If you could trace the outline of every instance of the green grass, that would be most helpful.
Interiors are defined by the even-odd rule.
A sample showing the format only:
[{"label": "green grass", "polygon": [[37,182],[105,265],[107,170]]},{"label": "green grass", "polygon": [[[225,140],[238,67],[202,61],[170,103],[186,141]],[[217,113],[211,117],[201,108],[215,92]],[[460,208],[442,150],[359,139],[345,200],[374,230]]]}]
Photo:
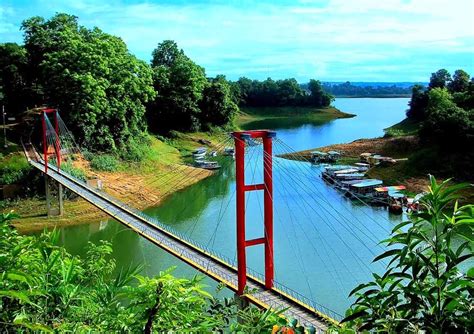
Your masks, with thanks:
[{"label": "green grass", "polygon": [[118,162],[116,158],[114,156],[106,154],[102,154],[104,155],[97,155],[91,158],[90,165],[92,169],[99,171],[113,172],[117,170],[118,168]]},{"label": "green grass", "polygon": [[24,156],[23,152],[14,152],[2,157],[0,160],[0,184],[10,184],[17,183],[27,176],[32,168],[28,163]]},{"label": "green grass", "polygon": [[354,115],[345,113],[333,107],[320,108],[302,107],[264,107],[260,108],[242,108],[242,112],[238,116],[236,122],[238,126],[246,129],[267,128],[276,128],[283,124],[286,128],[297,127],[306,124],[322,124],[338,118],[348,118],[356,116]]},{"label": "green grass", "polygon": [[390,137],[398,137],[403,136],[416,135],[418,132],[420,125],[420,123],[414,121],[407,118],[405,118],[405,119],[398,123],[388,128],[384,129],[385,133],[385,136]]},{"label": "green grass", "polygon": [[250,116],[257,117],[269,118],[276,117],[296,117],[294,116],[303,117],[301,116],[308,117],[308,116],[315,117],[320,117],[323,119],[338,117],[349,117],[353,115],[342,112],[336,108],[332,107],[315,108],[313,107],[247,107],[242,108],[242,112]]}]

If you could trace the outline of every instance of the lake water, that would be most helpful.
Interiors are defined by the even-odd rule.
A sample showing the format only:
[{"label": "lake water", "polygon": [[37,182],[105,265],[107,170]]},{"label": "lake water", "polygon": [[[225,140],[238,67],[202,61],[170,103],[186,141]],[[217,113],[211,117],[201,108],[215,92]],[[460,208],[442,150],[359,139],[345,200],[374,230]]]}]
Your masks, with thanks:
[{"label": "lake water", "polygon": [[[390,230],[403,217],[389,214],[385,209],[367,206],[362,203],[350,201],[320,179],[321,169],[307,163],[274,158],[274,238],[275,280],[297,291],[340,314],[351,304],[347,294],[358,284],[370,280],[372,272],[383,270],[382,264],[373,264],[372,259],[382,251],[379,241],[387,237]],[[200,242],[231,258],[235,258],[235,174],[233,160],[226,158],[218,158],[223,167],[215,175],[169,197],[158,207],[145,210],[151,215]],[[337,99],[334,104],[340,110],[358,115],[354,118],[337,120],[319,125],[303,125],[295,128],[284,124],[272,124],[277,133],[274,149],[276,153],[282,153],[291,148],[299,150],[383,135],[383,129],[402,120],[407,106],[408,99]],[[119,267],[139,263],[146,264],[145,274],[152,275],[171,266],[177,266],[175,274],[179,276],[191,276],[197,272],[116,222],[109,220],[104,222],[66,228],[62,229],[62,241],[73,254],[82,254],[87,241],[110,240],[114,247],[113,255]],[[247,216],[247,239],[261,237],[263,232],[263,200],[261,192],[252,192],[247,197],[246,208]],[[259,183],[262,178],[262,154],[260,146],[248,148],[246,177],[247,183]],[[259,272],[263,272],[263,246],[254,246],[247,249],[248,266]],[[211,290],[216,285],[212,280],[207,279]]]}]

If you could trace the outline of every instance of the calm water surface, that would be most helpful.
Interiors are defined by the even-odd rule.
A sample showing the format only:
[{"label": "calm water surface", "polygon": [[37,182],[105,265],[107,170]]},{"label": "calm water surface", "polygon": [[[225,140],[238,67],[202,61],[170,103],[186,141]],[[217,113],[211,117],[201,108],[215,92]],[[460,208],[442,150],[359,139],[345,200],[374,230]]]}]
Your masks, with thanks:
[{"label": "calm water surface", "polygon": [[[275,158],[274,179],[275,243],[275,276],[276,280],[342,315],[351,302],[346,296],[356,285],[371,278],[371,272],[382,270],[382,264],[371,264],[373,257],[383,251],[377,242],[387,237],[390,229],[403,218],[388,213],[385,209],[370,207],[347,200],[320,179],[320,168],[306,163]],[[233,161],[225,158],[219,158],[223,168],[215,175],[171,196],[158,207],[146,210],[149,214],[200,242],[231,258],[235,258],[235,177]],[[408,99],[368,99],[339,99],[333,104],[343,111],[356,114],[355,118],[337,120],[319,125],[304,125],[295,127],[272,123],[279,139],[273,147],[277,154],[289,148],[281,145],[280,140],[297,150],[383,135],[383,129],[403,119]],[[171,266],[177,266],[175,274],[181,276],[191,276],[197,272],[113,220],[108,220],[100,223],[64,228],[62,238],[64,245],[74,254],[82,254],[88,241],[111,240],[114,246],[114,256],[119,267],[139,263],[146,264],[145,274],[152,275]],[[262,237],[262,213],[263,205],[262,194],[253,191],[247,198],[247,238]],[[246,176],[247,183],[259,183],[262,178],[262,155],[260,146],[248,149]],[[248,265],[254,269],[263,273],[263,246],[247,247]],[[212,289],[216,285],[211,279],[205,279]]]}]

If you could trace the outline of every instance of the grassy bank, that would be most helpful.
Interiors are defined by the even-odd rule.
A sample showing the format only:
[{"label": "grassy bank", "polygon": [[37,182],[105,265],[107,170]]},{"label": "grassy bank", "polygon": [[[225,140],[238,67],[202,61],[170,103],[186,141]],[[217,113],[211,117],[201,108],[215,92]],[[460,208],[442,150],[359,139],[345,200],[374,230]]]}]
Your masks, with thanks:
[{"label": "grassy bank", "polygon": [[392,137],[407,136],[415,135],[417,134],[420,127],[420,123],[407,118],[406,118],[400,122],[395,124],[388,128],[384,129],[385,135],[388,136]]},{"label": "grassy bank", "polygon": [[256,128],[259,124],[275,122],[283,122],[290,125],[294,123],[296,127],[299,124],[321,124],[339,118],[348,118],[356,116],[354,115],[345,113],[333,107],[320,108],[302,107],[268,107],[256,108],[244,107],[237,119],[237,125],[244,128]]},{"label": "grassy bank", "polygon": [[[90,161],[82,157],[78,157],[71,163],[73,168],[85,174],[87,178],[99,178],[103,183],[105,191],[115,197],[139,209],[143,209],[157,204],[170,194],[212,175],[212,172],[203,169],[199,169],[186,165],[192,150],[201,146],[206,146],[212,149],[219,149],[218,145],[226,137],[224,132],[186,134],[176,132],[169,138],[158,138],[151,136],[148,143],[145,156],[141,162],[127,162],[108,155],[93,154]],[[22,218],[14,219],[14,225],[22,232],[28,232],[56,226],[68,226],[100,221],[109,217],[84,200],[77,198],[65,201],[65,214],[61,217],[47,217],[44,199],[41,191],[37,197],[16,199],[12,201],[3,201],[3,211],[14,210]],[[27,163],[21,152],[14,150],[1,158],[0,163],[11,160],[13,156]],[[106,171],[95,168],[91,161],[101,160],[105,155],[107,158]],[[183,174],[188,176],[185,182],[174,182],[173,180],[182,179]]]}]

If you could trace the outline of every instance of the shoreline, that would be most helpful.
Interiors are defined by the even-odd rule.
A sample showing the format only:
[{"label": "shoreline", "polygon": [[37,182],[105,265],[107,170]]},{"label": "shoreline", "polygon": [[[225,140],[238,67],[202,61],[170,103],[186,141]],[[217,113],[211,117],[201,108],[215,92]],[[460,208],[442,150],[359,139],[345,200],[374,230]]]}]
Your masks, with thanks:
[{"label": "shoreline", "polygon": [[[169,196],[176,192],[188,187],[212,175],[212,171],[190,166],[185,163],[190,151],[199,146],[206,146],[211,149],[215,148],[222,137],[222,133],[215,134],[205,133],[194,133],[188,134],[180,133],[171,145],[155,138],[152,138],[151,149],[156,155],[140,163],[126,163],[114,172],[101,172],[93,170],[85,159],[74,160],[74,166],[82,169],[86,174],[88,178],[98,177],[104,184],[104,192],[137,209],[142,210],[158,205]],[[21,233],[28,233],[40,231],[45,229],[58,228],[99,222],[112,218],[80,197],[64,200],[64,215],[47,217],[45,199],[41,196],[26,198],[20,198],[9,203],[3,208],[3,212],[13,211],[20,216],[12,221],[13,226]],[[178,179],[181,175],[188,175],[185,182],[169,182],[175,178]],[[208,141],[207,145],[202,144],[203,140]],[[57,203],[52,199],[53,206]]]},{"label": "shoreline", "polygon": [[357,115],[344,112],[332,106],[320,108],[306,107],[243,107],[236,121],[238,126],[247,125],[253,123],[278,120],[281,121],[290,120],[293,122],[298,121],[306,123],[317,123],[328,122],[336,119],[357,117],[355,116]]},{"label": "shoreline", "polygon": [[382,180],[388,185],[403,185],[407,187],[407,191],[413,193],[418,193],[425,190],[430,183],[426,175],[404,175],[404,170],[408,161],[404,160],[411,155],[413,151],[419,147],[419,140],[414,136],[403,136],[401,137],[389,137],[367,138],[357,139],[351,142],[347,143],[334,144],[316,148],[295,152],[293,154],[286,154],[279,156],[286,159],[303,161],[309,160],[311,156],[310,152],[315,150],[324,152],[333,151],[341,152],[342,156],[338,163],[343,164],[349,164],[360,161],[360,154],[365,152],[376,153],[396,159],[401,159],[394,166],[377,166],[371,167],[367,173],[368,177]]}]

